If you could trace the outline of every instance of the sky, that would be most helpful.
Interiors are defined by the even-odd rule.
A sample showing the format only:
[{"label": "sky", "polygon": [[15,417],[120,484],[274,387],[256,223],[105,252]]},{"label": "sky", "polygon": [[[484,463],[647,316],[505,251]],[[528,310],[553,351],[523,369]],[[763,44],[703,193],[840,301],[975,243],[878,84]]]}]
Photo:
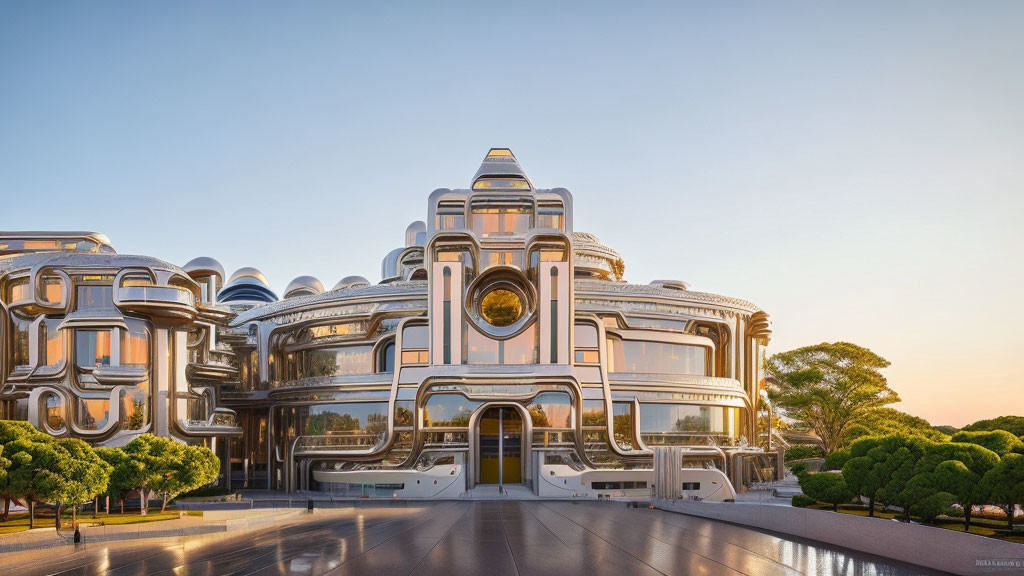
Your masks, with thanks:
[{"label": "sky", "polygon": [[510,147],[537,188],[566,187],[575,197],[575,229],[594,233],[626,258],[626,280],[683,279],[697,289],[751,300],[773,316],[773,353],[822,342],[849,341],[869,348],[893,363],[884,373],[903,400],[896,407],[937,424],[961,425],[1002,414],[1024,415],[1024,378],[1017,363],[1024,312],[1019,300],[1024,276],[1024,2],[856,2],[555,3],[239,2],[0,2],[0,229],[85,229],[106,233],[120,252],[152,255],[180,265],[197,256],[214,256],[230,271],[252,265],[266,273],[279,295],[293,277],[310,273],[329,287],[348,274],[379,280],[382,256],[402,244],[407,223],[425,218],[427,195],[438,187],[466,187],[489,147]]}]

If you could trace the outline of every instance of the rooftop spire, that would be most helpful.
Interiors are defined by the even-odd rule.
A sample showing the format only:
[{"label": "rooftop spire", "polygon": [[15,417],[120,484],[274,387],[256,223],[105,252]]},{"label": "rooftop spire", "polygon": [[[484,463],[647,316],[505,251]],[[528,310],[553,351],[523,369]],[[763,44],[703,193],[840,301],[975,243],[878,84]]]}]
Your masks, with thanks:
[{"label": "rooftop spire", "polygon": [[473,190],[530,190],[532,186],[511,150],[507,148],[491,148],[485,157],[473,179]]}]

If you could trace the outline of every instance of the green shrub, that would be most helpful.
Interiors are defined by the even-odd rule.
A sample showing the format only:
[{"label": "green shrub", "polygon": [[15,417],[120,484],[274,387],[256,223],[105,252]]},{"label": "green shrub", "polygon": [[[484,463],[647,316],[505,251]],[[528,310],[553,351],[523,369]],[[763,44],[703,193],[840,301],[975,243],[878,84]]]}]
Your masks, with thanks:
[{"label": "green shrub", "polygon": [[1024,417],[1020,416],[1002,416],[992,419],[979,421],[964,427],[963,430],[968,431],[981,431],[1004,430],[1018,436],[1024,436]]},{"label": "green shrub", "polygon": [[800,494],[792,497],[792,506],[800,508],[806,508],[813,505],[817,503],[817,500],[806,495]]},{"label": "green shrub", "polygon": [[808,459],[806,458],[819,458],[825,456],[824,451],[819,445],[794,445],[787,449],[785,453],[785,461]]},{"label": "green shrub", "polygon": [[838,510],[838,505],[848,503],[853,499],[854,493],[848,488],[842,474],[822,473],[800,475],[799,480],[802,491],[808,496],[818,501],[832,504],[834,512]]},{"label": "green shrub", "polygon": [[952,436],[952,442],[968,443],[980,445],[991,450],[1001,456],[1015,451],[1024,447],[1024,443],[1016,436],[1011,433],[1004,430],[994,430],[990,431],[961,431]]},{"label": "green shrub", "polygon": [[851,457],[850,449],[841,449],[843,450],[838,450],[829,454],[825,458],[825,468],[828,470],[840,470]]},{"label": "green shrub", "polygon": [[803,462],[798,462],[790,467],[791,472],[798,477],[808,472],[808,467],[807,463]]},{"label": "green shrub", "polygon": [[917,515],[924,523],[931,524],[940,515],[949,513],[957,499],[956,496],[946,492],[937,492],[920,501],[911,507],[911,512]]}]

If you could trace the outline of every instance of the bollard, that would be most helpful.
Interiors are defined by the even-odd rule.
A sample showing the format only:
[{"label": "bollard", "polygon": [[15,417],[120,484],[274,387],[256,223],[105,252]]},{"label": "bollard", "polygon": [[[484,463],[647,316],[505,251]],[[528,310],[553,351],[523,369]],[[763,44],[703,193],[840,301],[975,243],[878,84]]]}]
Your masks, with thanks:
[{"label": "bollard", "polygon": [[79,529],[77,525],[76,525],[74,533],[73,540],[75,544],[80,544],[81,542],[81,534]]},{"label": "bollard", "polygon": [[307,499],[307,512],[313,512],[314,508],[314,504],[312,498],[308,498],[310,499]]}]

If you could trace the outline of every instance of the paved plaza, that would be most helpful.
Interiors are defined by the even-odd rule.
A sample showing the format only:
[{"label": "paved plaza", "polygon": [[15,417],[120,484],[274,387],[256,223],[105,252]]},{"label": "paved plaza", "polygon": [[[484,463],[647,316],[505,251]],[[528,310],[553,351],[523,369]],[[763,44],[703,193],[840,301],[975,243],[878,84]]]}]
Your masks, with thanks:
[{"label": "paved plaza", "polygon": [[274,527],[265,527],[251,532],[97,543],[10,554],[4,560],[3,573],[27,576],[46,574],[162,574],[243,575],[254,574],[487,575],[673,575],[871,575],[938,574],[932,571],[847,550],[751,530],[744,527],[646,508],[630,508],[620,502],[492,501],[451,502],[383,503],[317,512]]}]

